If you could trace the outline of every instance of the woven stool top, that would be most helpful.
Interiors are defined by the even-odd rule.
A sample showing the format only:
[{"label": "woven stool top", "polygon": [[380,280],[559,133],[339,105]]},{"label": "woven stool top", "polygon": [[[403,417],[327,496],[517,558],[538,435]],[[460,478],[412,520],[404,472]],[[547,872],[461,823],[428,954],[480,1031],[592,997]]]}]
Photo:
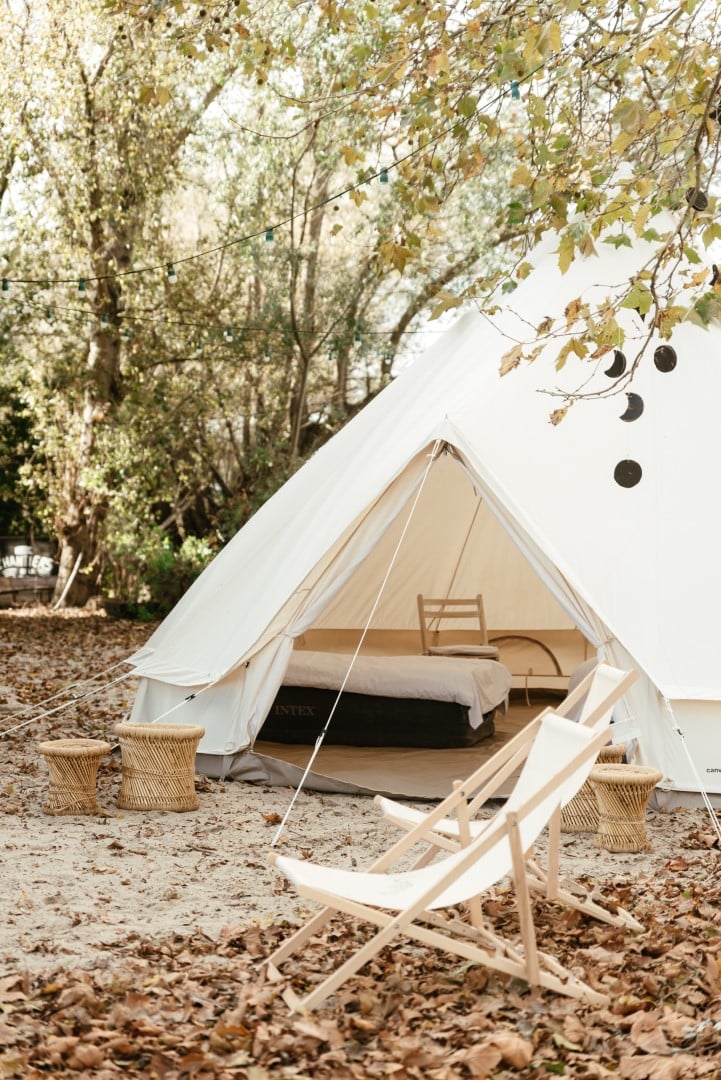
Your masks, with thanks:
[{"label": "woven stool top", "polygon": [[663,774],[655,768],[645,766],[607,763],[595,765],[592,769],[590,775],[591,781],[622,786],[640,785],[649,783],[654,785],[662,779]]},{"label": "woven stool top", "polygon": [[205,730],[201,725],[181,724],[140,724],[123,722],[116,725],[114,731],[120,737],[125,736],[129,738],[157,741],[172,741],[197,740],[205,734]]},{"label": "woven stool top", "polygon": [[87,756],[93,756],[110,753],[111,744],[105,741],[86,738],[69,738],[43,742],[38,745],[39,751],[44,755],[54,755],[78,757]]}]

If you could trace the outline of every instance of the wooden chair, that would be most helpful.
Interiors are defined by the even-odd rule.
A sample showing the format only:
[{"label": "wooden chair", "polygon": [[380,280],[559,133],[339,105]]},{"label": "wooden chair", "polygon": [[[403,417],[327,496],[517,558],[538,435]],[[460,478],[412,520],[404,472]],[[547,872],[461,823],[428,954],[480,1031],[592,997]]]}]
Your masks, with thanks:
[{"label": "wooden chair", "polygon": [[[486,620],[482,595],[478,594],[472,598],[430,598],[418,593],[417,599],[422,651],[425,655],[464,656],[491,659],[498,659],[499,651],[495,646],[489,644]],[[478,631],[478,642],[467,644],[463,643],[439,644],[439,635],[441,624],[448,621],[472,623],[474,630]]]},{"label": "wooden chair", "polygon": [[[463,781],[456,781],[452,792],[440,806],[454,804],[456,812],[450,816],[437,806],[430,814],[380,795],[374,797],[384,819],[429,845],[416,864],[421,866],[442,850],[454,851],[487,830],[489,821],[476,815],[491,800],[496,799],[505,782],[523,765],[534,742],[539,725],[550,710],[546,709],[501,747]],[[612,925],[638,929],[638,924],[620,908],[609,910],[596,903],[591,892],[576,882],[567,881],[561,883],[559,871],[560,837],[564,809],[576,799],[586,785],[580,785],[571,798],[562,798],[559,811],[550,822],[548,842],[548,864],[545,869],[538,863],[533,852],[526,852],[526,870],[529,889],[547,899],[559,902]],[[604,731],[608,740],[612,733],[611,718],[613,707],[638,677],[637,670],[625,671],[601,662],[579,683],[555,709],[555,714],[565,719],[572,715],[576,723],[596,733]],[[515,788],[510,800],[511,807],[520,796]]]},{"label": "wooden chair", "polygon": [[[284,996],[293,1011],[313,1010],[388,944],[395,944],[399,938],[441,950],[549,990],[595,1004],[607,1004],[610,999],[563,968],[555,956],[542,953],[537,947],[525,855],[546,825],[559,813],[560,803],[571,796],[585,780],[608,733],[607,727],[597,730],[568,720],[549,711],[533,726],[533,735],[514,798],[507,801],[482,832],[434,863],[394,872],[391,867],[419,837],[414,829],[401,839],[366,872],[340,869],[273,854],[269,859],[302,896],[326,906],[273,952],[267,964],[270,978],[280,978],[279,965],[302,948],[336,912],[376,926],[378,932],[321,982],[313,978],[311,991],[301,999],[288,987]],[[520,929],[520,943],[503,936],[481,912],[481,897],[509,875],[513,876]],[[426,818],[430,829],[443,814],[465,808],[465,792],[459,788]],[[469,921],[459,919],[452,910],[458,904],[469,905]]]}]

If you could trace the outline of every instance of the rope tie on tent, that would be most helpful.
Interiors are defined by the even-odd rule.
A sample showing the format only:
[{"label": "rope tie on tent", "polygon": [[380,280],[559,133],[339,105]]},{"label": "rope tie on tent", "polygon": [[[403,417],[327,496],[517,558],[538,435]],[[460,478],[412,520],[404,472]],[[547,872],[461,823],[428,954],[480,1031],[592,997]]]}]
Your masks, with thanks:
[{"label": "rope tie on tent", "polygon": [[173,706],[149,722],[152,725],[160,722],[173,713],[185,705],[194,700],[204,692],[210,688],[214,683],[210,682],[196,691],[189,694]]},{"label": "rope tie on tent", "polygon": [[714,830],[721,846],[721,826],[715,811],[708,795],[704,787],[700,776],[686,743],[685,737],[683,732],[678,725],[669,700],[665,695],[662,695],[665,707],[669,715],[673,727],[680,740],[703,800],[705,806],[708,812]]},{"label": "rope tie on tent", "polygon": [[432,466],[444,444],[442,440],[436,440],[432,449],[417,492],[399,538],[369,615],[324,726],[316,740],[311,755],[289,805],[271,842],[271,846],[275,846],[282,834],[298,797],[309,774],[326,735],[333,717],[373,619],[407,533]]}]

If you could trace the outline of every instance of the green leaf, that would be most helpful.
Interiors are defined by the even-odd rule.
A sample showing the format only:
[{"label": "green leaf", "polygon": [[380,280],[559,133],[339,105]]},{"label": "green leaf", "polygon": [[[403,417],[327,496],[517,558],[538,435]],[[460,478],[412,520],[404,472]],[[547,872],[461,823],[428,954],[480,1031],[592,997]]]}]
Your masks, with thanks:
[{"label": "green leaf", "polygon": [[637,281],[634,284],[620,306],[626,308],[636,310],[642,315],[646,315],[652,306],[653,301],[653,297],[648,287],[642,283]]},{"label": "green leaf", "polygon": [[509,224],[520,224],[524,221],[526,214],[525,205],[521,202],[517,201],[513,201],[509,204],[508,209],[507,220]]}]

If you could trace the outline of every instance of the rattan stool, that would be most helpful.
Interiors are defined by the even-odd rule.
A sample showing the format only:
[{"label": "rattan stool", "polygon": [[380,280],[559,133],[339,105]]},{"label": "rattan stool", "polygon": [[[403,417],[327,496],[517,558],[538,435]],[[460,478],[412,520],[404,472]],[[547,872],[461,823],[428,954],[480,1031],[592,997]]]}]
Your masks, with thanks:
[{"label": "rattan stool", "polygon": [[122,809],[184,811],[198,809],[199,803],[194,786],[196,747],[205,730],[202,726],[183,724],[149,724],[119,723],[114,729],[119,738],[122,760],[121,786],[117,804]]},{"label": "rattan stool", "polygon": [[[561,833],[596,833],[598,827],[599,813],[596,795],[588,779],[577,793],[566,805],[561,807]],[[626,751],[626,744],[610,745],[601,748],[596,760],[597,764],[606,763],[620,763]]]},{"label": "rattan stool", "polygon": [[663,774],[654,768],[634,765],[603,764],[594,766],[590,775],[590,782],[595,792],[599,809],[599,821],[595,841],[596,846],[612,852],[638,852],[650,849],[650,844],[645,828],[645,812],[651,793]]},{"label": "rattan stool", "polygon": [[102,811],[97,799],[96,784],[98,769],[101,759],[111,751],[110,743],[100,740],[77,738],[41,742],[38,747],[47,762],[49,773],[48,799],[43,809],[45,813],[56,815],[83,814],[96,814]]}]

